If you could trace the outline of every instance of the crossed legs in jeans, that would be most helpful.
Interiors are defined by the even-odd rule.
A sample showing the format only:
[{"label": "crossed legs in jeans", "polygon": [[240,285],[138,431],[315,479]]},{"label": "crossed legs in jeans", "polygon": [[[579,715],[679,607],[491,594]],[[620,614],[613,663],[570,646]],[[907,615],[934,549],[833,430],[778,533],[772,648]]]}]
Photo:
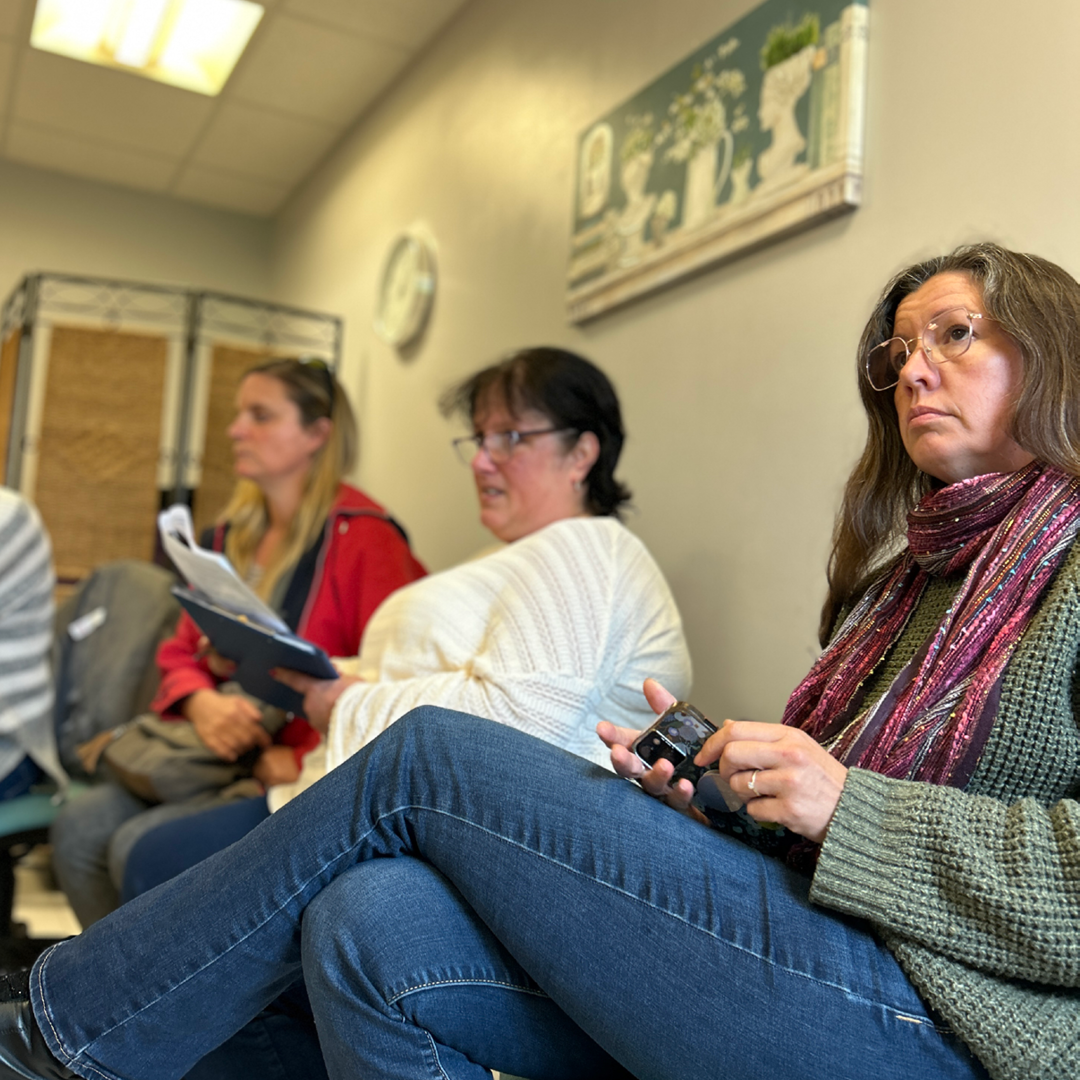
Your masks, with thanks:
[{"label": "crossed legs in jeans", "polygon": [[330,1078],[483,1078],[486,1066],[542,1080],[558,1077],[723,1078],[876,1076],[889,1078],[985,1076],[960,1043],[935,1025],[895,961],[861,923],[809,906],[806,881],[779,864],[676,813],[595,766],[502,726],[443,710],[418,709],[242,840],[42,956],[31,974],[32,1004],[51,1052],[86,1079],[164,1080],[185,1075],[200,1058],[243,1026],[303,973]]}]

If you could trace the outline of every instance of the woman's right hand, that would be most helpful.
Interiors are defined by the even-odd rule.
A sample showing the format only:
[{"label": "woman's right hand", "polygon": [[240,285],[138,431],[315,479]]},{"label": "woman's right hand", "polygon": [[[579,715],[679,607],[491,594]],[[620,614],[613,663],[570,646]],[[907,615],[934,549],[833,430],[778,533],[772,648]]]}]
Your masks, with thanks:
[{"label": "woman's right hand", "polygon": [[223,760],[231,762],[255,747],[267,747],[273,741],[261,724],[261,712],[253,703],[240,696],[223,694],[211,689],[202,689],[194,692],[185,699],[182,709],[184,715],[193,725],[201,740],[211,752]]},{"label": "woman's right hand", "polygon": [[365,680],[355,676],[343,674],[336,679],[320,679],[291,669],[279,668],[272,671],[273,677],[303,696],[304,717],[313,728],[323,736],[327,733],[332,712],[337,700],[347,688]]},{"label": "woman's right hand", "polygon": [[[649,768],[629,749],[641,732],[634,729],[620,727],[602,720],[597,726],[597,734],[610,749],[612,766],[618,775],[638,782],[647,793],[666,802],[671,807],[698,820],[707,821],[691,804],[695,791],[689,780],[682,779],[673,787],[670,782],[675,768],[669,760],[661,759],[653,768]],[[655,680],[647,679],[643,687],[645,696],[651,708],[659,716],[678,699]]]}]

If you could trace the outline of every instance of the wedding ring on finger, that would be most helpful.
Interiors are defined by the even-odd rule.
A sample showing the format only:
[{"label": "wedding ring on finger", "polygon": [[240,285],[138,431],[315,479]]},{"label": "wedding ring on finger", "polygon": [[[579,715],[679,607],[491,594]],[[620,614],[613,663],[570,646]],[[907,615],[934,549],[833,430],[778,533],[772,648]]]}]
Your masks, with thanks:
[{"label": "wedding ring on finger", "polygon": [[752,773],[748,785],[749,791],[751,792],[753,797],[761,797],[761,793],[758,792],[756,788],[756,779],[760,769],[755,769]]}]

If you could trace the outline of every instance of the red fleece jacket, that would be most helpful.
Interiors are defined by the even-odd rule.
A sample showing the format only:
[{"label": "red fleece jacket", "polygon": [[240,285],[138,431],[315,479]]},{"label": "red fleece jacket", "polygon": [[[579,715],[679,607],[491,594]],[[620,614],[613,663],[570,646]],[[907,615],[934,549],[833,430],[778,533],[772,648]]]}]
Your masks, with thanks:
[{"label": "red fleece jacket", "polygon": [[[322,648],[331,656],[356,656],[364,629],[372,613],[390,593],[427,573],[421,563],[414,557],[402,533],[386,518],[384,509],[356,488],[341,484],[336,502],[328,516],[314,576],[296,633]],[[196,659],[197,644],[202,632],[185,612],[180,618],[175,635],[161,644],[156,659],[161,672],[161,684],[150,708],[169,719],[183,719],[174,707],[198,689],[213,689],[222,682],[211,673],[205,660]],[[320,736],[304,719],[296,717],[278,732],[274,742],[293,747],[297,762],[319,742]],[[224,528],[216,529],[213,545],[217,551],[223,548]]]}]

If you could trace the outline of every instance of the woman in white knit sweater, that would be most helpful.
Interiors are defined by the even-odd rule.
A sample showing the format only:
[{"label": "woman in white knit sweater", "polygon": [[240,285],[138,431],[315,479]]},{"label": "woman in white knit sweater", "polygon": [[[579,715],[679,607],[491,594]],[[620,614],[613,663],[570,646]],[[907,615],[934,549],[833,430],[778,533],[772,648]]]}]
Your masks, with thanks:
[{"label": "woman in white knit sweater", "polygon": [[[298,782],[269,789],[270,809],[275,810],[371,740],[393,720],[425,702],[500,720],[607,766],[607,750],[595,737],[594,724],[603,718],[622,726],[644,723],[642,683],[658,667],[672,673],[683,693],[689,688],[689,664],[678,613],[662,575],[643,544],[612,516],[564,518],[543,526],[493,554],[415,582],[389,597],[372,619],[359,657],[345,666],[349,674],[324,689],[298,677],[295,681],[309,690],[306,715],[329,726],[323,743],[308,755]],[[342,689],[331,714],[322,698]]]},{"label": "woman in white knit sweater", "polygon": [[595,366],[577,355],[549,347],[521,351],[473,376],[445,396],[444,411],[462,413],[475,431],[454,444],[474,474],[482,523],[508,546],[487,556],[418,581],[390,596],[372,618],[358,659],[343,665],[343,677],[329,682],[284,672],[282,678],[305,695],[306,716],[327,734],[321,747],[309,755],[298,783],[270,790],[270,809],[275,809],[347,758],[410,709],[427,702],[500,720],[605,765],[608,756],[593,734],[597,720],[642,724],[650,719],[640,691],[643,680],[661,669],[671,673],[682,693],[689,691],[690,663],[678,612],[663,576],[642,543],[620,524],[617,514],[630,493],[613,477],[623,440],[619,403],[609,380]]}]

